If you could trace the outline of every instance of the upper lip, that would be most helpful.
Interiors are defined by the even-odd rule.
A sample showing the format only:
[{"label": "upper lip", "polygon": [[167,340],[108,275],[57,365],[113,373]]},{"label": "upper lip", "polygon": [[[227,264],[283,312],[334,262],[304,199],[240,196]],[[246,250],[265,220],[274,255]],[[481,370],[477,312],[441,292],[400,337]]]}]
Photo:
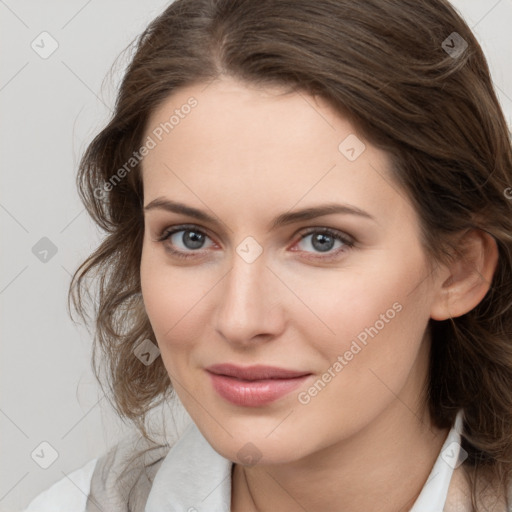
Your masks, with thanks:
[{"label": "upper lip", "polygon": [[231,364],[217,364],[204,368],[208,371],[215,374],[227,376],[240,379],[249,380],[280,379],[288,379],[309,375],[311,372],[290,370],[281,368],[262,365],[256,365],[244,367]]}]

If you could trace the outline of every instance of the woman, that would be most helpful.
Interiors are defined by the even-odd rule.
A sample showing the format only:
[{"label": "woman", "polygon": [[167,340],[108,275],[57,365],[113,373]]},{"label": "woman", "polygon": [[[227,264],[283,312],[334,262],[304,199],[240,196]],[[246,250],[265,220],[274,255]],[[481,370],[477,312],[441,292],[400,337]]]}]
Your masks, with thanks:
[{"label": "woman", "polygon": [[[510,138],[482,50],[467,25],[446,0],[260,0],[177,0],[145,30],[122,83],[113,119],[89,146],[80,165],[79,188],[88,212],[108,236],[76,273],[69,294],[84,319],[85,278],[97,273],[96,342],[107,372],[107,382],[119,414],[134,421],[142,434],[140,446],[121,444],[75,473],[80,490],[63,480],[33,502],[27,510],[49,510],[65,503],[69,510],[147,511],[377,511],[382,512],[511,511],[512,427],[512,200],[512,152]],[[176,394],[193,421],[179,439],[167,444],[154,442],[146,428],[147,412]]]}]

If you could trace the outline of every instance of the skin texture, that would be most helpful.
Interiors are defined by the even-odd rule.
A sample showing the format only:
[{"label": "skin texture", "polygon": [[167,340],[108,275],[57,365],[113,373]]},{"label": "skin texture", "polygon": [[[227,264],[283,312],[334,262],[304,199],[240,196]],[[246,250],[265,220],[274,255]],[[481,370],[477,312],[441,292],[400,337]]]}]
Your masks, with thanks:
[{"label": "skin texture", "polygon": [[[296,92],[287,94],[276,88],[257,88],[225,77],[210,84],[199,84],[176,91],[151,115],[145,137],[192,96],[199,102],[146,156],[143,163],[144,206],[161,197],[198,208],[217,218],[216,224],[157,208],[145,210],[145,231],[141,263],[142,296],[163,360],[177,394],[203,435],[219,453],[233,461],[232,511],[390,511],[407,510],[419,495],[448,432],[433,427],[422,395],[428,373],[429,337],[427,327],[430,318],[442,319],[462,314],[475,306],[484,297],[497,260],[495,245],[481,233],[466,234],[466,259],[451,266],[437,265],[432,269],[420,241],[419,219],[406,195],[392,179],[390,158],[356,133],[354,127],[319,98]],[[227,362],[243,366],[262,364],[313,373],[301,388],[268,405],[257,407],[234,406],[215,392],[204,367]],[[358,335],[377,322],[395,303],[395,314],[360,350],[306,405],[298,400],[349,348]],[[331,214],[269,230],[272,220],[282,213],[333,202],[358,207],[374,219],[351,214]],[[311,236],[301,237],[310,228],[335,230],[355,241],[352,248],[335,239],[331,249],[322,253]],[[164,241],[156,241],[163,231],[183,223],[207,236],[198,250],[183,244],[183,230]],[[350,135],[356,135],[367,148],[352,162],[337,147]],[[250,235],[264,251],[250,264],[240,256],[236,248]],[[243,466],[239,457],[249,442],[257,448],[258,464]],[[170,247],[193,256],[183,260],[169,253]]]}]

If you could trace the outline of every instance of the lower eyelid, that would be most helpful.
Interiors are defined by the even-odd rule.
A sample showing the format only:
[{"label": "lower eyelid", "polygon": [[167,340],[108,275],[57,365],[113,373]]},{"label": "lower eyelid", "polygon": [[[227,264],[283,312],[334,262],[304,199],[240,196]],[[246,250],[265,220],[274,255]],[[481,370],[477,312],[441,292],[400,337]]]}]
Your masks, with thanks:
[{"label": "lower eyelid", "polygon": [[292,246],[292,252],[301,252],[305,254],[305,258],[313,259],[318,260],[325,259],[323,260],[334,259],[338,257],[352,249],[355,244],[351,241],[341,239],[337,237],[335,238],[343,244],[337,248],[333,248],[325,252],[321,252],[302,250],[294,247],[303,239],[301,239]]}]

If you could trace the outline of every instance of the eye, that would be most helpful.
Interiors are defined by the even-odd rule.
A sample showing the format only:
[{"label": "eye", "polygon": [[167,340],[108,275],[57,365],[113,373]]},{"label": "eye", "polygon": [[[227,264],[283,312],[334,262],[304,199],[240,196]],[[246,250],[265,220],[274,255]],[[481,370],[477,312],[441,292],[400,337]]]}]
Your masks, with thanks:
[{"label": "eye", "polygon": [[[346,251],[354,246],[354,240],[341,232],[327,228],[314,228],[305,233],[302,233],[298,244],[302,244],[307,247],[301,250],[308,252],[308,246],[313,248],[314,252],[317,252],[318,256],[313,256],[323,258],[322,254],[328,253],[328,257],[335,256]],[[333,250],[337,242],[339,246],[334,250]],[[309,239],[307,243],[305,241]]]},{"label": "eye", "polygon": [[157,241],[164,243],[167,251],[178,257],[184,258],[196,256],[194,253],[204,248],[205,241],[210,238],[202,231],[193,226],[178,226],[172,229],[168,229],[158,236]]},{"label": "eye", "polygon": [[[164,244],[166,251],[179,258],[184,258],[195,257],[201,255],[202,250],[215,245],[210,238],[205,232],[193,225],[183,225],[164,230],[158,237],[157,241]],[[314,254],[312,258],[318,259],[335,257],[341,253],[345,252],[354,246],[355,242],[351,237],[339,231],[328,228],[311,228],[310,230],[300,235],[300,239],[295,245],[302,245],[299,251],[308,253],[312,247]],[[210,245],[205,245],[208,240],[210,240]],[[295,252],[297,249],[290,249]]]}]

